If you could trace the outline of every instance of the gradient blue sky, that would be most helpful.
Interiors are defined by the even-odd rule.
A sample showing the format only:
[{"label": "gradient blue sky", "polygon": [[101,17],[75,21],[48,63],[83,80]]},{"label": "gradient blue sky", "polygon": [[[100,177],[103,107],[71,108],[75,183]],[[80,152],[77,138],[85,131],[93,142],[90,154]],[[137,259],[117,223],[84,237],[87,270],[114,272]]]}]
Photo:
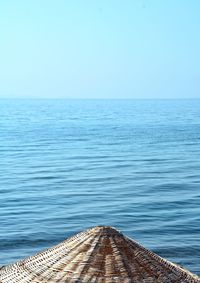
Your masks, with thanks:
[{"label": "gradient blue sky", "polygon": [[51,98],[200,98],[200,0],[75,0],[1,0],[0,6],[0,98],[10,97]]}]

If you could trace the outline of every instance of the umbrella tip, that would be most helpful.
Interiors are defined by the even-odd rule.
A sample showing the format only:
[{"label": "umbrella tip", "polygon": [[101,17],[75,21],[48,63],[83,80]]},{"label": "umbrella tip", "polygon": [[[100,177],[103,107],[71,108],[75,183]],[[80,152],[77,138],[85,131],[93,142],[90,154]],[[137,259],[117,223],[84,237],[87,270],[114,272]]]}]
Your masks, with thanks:
[{"label": "umbrella tip", "polygon": [[120,231],[115,228],[115,227],[103,225],[99,225],[99,226],[94,227],[88,230],[95,233],[100,233],[105,235],[105,234],[109,235],[114,234],[121,234]]}]

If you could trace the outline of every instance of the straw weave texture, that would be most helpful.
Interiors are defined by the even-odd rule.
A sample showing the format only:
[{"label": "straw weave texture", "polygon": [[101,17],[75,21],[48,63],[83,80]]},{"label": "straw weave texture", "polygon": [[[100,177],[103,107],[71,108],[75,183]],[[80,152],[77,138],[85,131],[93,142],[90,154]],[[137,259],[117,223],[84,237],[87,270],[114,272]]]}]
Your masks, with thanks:
[{"label": "straw weave texture", "polygon": [[88,230],[68,239],[60,244],[53,247],[26,259],[0,269],[0,283],[84,283],[134,283],[138,282],[151,283],[200,283],[200,278],[176,265],[167,261],[150,251],[146,249],[136,242],[126,237],[122,233],[111,227],[100,226]]}]

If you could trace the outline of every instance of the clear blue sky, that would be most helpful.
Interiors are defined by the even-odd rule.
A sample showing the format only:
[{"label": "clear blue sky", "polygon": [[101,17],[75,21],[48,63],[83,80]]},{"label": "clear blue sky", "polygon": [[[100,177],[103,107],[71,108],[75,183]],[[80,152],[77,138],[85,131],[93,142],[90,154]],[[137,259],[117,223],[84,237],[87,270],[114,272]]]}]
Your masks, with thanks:
[{"label": "clear blue sky", "polygon": [[1,0],[0,8],[0,97],[63,98],[200,98],[200,0],[75,0]]}]

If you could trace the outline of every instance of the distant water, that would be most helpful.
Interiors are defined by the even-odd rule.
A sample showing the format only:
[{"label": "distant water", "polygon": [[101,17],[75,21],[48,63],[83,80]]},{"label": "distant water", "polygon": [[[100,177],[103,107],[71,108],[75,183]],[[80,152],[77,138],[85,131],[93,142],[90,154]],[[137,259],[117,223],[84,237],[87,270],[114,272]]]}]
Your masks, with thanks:
[{"label": "distant water", "polygon": [[114,226],[126,234],[160,255],[189,269],[200,275],[200,110],[200,100],[168,100],[164,101],[144,100],[40,100],[0,100],[0,107],[0,264],[10,263],[53,245],[76,233],[89,227],[101,224]]}]

